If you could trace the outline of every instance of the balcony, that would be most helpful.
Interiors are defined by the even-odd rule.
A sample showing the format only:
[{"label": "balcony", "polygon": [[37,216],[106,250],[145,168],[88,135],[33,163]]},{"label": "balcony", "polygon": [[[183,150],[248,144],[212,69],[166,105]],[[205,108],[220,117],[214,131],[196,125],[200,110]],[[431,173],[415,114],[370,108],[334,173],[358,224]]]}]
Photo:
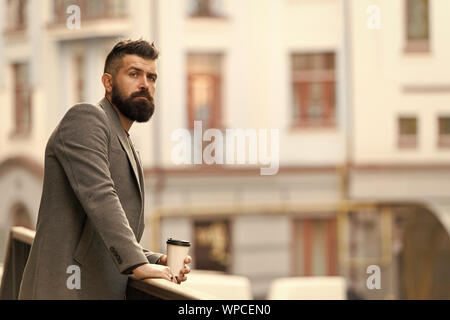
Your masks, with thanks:
[{"label": "balcony", "polygon": [[53,18],[47,26],[49,34],[57,40],[64,40],[81,39],[101,37],[116,37],[127,33],[128,29],[127,1],[123,0],[99,0],[95,1],[81,0],[53,0]]},{"label": "balcony", "polygon": [[82,19],[90,21],[94,20],[103,19],[109,19],[126,18],[126,4],[124,0],[103,0],[99,1],[77,0],[54,0],[54,23],[65,23],[67,18],[67,8],[72,5],[78,6],[82,15]]}]

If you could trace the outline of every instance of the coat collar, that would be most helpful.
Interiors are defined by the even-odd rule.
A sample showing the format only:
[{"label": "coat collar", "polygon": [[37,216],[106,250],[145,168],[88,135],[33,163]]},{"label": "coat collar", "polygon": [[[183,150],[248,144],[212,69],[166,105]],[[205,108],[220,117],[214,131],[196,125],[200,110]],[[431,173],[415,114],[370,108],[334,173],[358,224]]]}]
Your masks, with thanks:
[{"label": "coat collar", "polygon": [[[106,97],[103,97],[99,102],[99,104],[106,113],[111,120],[114,130],[118,137],[121,144],[127,155],[130,164],[133,170],[134,176],[138,186],[140,192],[141,200],[143,199],[143,192],[140,180],[143,179],[141,176],[142,175],[141,168],[137,168],[137,164],[140,163],[137,156],[131,148],[130,142],[128,142],[128,134],[121,124],[119,116],[114,108]],[[132,160],[135,159],[135,161]]]}]

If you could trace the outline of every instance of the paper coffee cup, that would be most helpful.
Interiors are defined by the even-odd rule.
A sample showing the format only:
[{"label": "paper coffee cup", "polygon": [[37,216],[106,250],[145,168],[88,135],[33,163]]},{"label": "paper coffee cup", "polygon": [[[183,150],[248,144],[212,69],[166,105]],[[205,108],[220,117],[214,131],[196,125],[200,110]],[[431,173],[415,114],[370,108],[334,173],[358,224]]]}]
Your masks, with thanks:
[{"label": "paper coffee cup", "polygon": [[184,268],[184,261],[189,251],[190,245],[190,241],[180,240],[176,240],[169,237],[166,243],[167,245],[167,264],[173,274],[177,277],[180,275],[180,271]]}]

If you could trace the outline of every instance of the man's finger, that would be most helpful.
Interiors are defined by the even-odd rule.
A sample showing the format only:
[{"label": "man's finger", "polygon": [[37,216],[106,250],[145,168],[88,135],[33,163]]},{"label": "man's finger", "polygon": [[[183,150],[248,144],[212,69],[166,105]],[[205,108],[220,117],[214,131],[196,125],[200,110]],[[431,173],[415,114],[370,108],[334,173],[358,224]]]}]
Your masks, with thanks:
[{"label": "man's finger", "polygon": [[184,267],[180,272],[180,273],[185,274],[189,273],[190,272],[190,268],[189,267],[185,265]]},{"label": "man's finger", "polygon": [[190,264],[188,263],[192,262],[192,258],[190,256],[186,256],[185,260],[184,261],[185,264]]},{"label": "man's finger", "polygon": [[173,276],[168,274],[164,274],[163,277],[164,279],[169,281],[172,282],[173,280]]}]

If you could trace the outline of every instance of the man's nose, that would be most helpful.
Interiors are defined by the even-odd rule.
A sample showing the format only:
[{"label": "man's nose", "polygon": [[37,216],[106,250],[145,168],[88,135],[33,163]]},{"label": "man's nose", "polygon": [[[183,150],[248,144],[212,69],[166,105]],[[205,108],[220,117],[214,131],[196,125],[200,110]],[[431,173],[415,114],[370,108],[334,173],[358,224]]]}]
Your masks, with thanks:
[{"label": "man's nose", "polygon": [[149,81],[146,76],[142,77],[140,82],[139,85],[139,89],[142,90],[147,90],[149,89],[149,85],[150,85]]}]

